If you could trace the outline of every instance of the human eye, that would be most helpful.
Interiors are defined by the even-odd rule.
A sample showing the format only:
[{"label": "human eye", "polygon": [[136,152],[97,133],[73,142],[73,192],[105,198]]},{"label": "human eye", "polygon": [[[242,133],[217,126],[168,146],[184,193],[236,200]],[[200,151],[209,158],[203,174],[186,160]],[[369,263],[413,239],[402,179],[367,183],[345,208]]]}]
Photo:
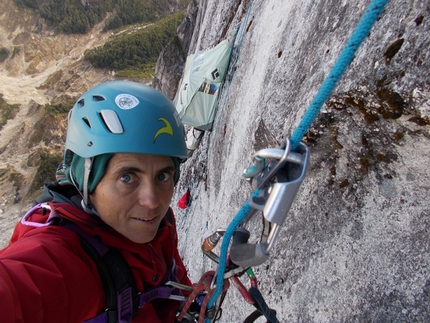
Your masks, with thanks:
[{"label": "human eye", "polygon": [[164,172],[157,175],[157,180],[163,182],[165,182],[169,180],[172,176],[172,174],[168,172]]},{"label": "human eye", "polygon": [[126,184],[128,184],[134,182],[135,179],[133,174],[125,173],[127,174],[122,174],[120,177],[120,181]]}]

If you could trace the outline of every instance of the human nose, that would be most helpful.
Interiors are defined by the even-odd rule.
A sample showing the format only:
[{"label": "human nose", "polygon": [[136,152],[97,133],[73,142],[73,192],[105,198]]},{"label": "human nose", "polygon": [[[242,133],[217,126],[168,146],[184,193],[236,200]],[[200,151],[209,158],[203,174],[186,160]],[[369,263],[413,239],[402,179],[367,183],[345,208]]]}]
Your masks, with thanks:
[{"label": "human nose", "polygon": [[159,193],[156,187],[155,183],[149,182],[145,182],[139,187],[138,200],[139,205],[150,209],[154,209],[157,208],[160,203],[159,200]]}]

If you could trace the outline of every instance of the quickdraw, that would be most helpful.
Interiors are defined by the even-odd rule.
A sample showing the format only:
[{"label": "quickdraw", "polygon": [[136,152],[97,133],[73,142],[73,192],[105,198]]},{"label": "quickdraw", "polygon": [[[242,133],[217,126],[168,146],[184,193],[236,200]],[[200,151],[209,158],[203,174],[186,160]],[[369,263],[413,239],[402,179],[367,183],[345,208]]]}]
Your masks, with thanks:
[{"label": "quickdraw", "polygon": [[[215,290],[213,283],[216,272],[214,271],[207,271],[196,284],[193,284],[192,291],[187,300],[183,305],[180,313],[176,321],[194,322],[203,323],[207,317],[214,321],[214,322],[220,318],[221,314],[221,305],[224,297],[219,298],[218,304],[214,306],[209,310],[207,310],[207,306]],[[222,291],[224,296],[230,286],[228,280],[224,282]]]}]

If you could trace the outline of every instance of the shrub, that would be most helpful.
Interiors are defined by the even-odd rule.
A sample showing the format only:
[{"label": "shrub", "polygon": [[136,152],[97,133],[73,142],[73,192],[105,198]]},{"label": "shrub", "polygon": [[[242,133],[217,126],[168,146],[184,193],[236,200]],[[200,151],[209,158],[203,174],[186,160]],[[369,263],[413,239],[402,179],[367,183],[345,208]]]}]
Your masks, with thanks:
[{"label": "shrub", "polygon": [[9,56],[9,52],[6,48],[2,47],[0,47],[0,63],[5,61]]},{"label": "shrub", "polygon": [[0,129],[6,124],[9,119],[13,119],[19,110],[20,106],[21,105],[15,104],[11,104],[13,105],[8,104],[3,98],[3,94],[0,94]]},{"label": "shrub", "polygon": [[28,193],[31,197],[42,188],[45,183],[52,182],[56,180],[55,176],[57,167],[61,163],[62,159],[62,152],[49,152],[46,150],[40,150],[40,161],[34,178]]}]

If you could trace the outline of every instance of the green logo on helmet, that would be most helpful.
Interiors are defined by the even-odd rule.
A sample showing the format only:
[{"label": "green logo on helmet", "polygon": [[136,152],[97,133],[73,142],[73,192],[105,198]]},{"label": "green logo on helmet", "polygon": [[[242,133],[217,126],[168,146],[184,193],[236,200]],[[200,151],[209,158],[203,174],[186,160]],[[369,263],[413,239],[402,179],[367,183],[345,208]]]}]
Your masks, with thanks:
[{"label": "green logo on helmet", "polygon": [[159,135],[164,134],[168,134],[172,136],[173,136],[173,130],[171,125],[168,120],[165,119],[160,117],[158,120],[164,122],[165,126],[159,129],[156,133],[154,137],[154,143]]}]

